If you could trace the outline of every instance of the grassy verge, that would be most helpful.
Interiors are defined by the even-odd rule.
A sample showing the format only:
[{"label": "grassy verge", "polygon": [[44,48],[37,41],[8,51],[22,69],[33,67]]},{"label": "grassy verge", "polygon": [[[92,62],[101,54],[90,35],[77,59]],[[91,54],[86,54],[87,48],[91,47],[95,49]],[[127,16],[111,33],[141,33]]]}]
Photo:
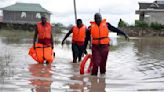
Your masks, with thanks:
[{"label": "grassy verge", "polygon": [[4,37],[16,39],[19,38],[32,38],[34,34],[34,32],[27,31],[21,30],[0,30],[0,37]]},{"label": "grassy verge", "polygon": [[5,37],[5,39],[6,37],[5,42],[12,43],[18,43],[22,41],[22,39],[32,39],[34,34],[34,32],[27,31],[21,30],[0,30],[0,37]]}]

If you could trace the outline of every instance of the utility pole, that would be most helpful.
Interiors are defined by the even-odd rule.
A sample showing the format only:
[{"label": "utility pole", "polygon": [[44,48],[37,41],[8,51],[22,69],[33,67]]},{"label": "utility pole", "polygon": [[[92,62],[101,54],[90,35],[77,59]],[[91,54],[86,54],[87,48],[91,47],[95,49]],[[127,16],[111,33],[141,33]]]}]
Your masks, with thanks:
[{"label": "utility pole", "polygon": [[101,13],[101,9],[99,7],[99,13]]},{"label": "utility pole", "polygon": [[74,2],[74,8],[75,20],[75,25],[76,23],[77,18],[76,5],[76,0],[72,1]]}]

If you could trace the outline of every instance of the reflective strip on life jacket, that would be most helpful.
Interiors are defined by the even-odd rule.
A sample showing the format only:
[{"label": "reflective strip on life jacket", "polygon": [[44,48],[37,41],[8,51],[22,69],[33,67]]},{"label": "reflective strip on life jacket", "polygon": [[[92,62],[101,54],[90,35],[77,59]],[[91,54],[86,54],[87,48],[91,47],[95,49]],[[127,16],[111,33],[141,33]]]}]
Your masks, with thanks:
[{"label": "reflective strip on life jacket", "polygon": [[86,27],[84,25],[80,28],[79,28],[76,26],[73,27],[73,35],[72,40],[75,41],[84,42],[86,34]]},{"label": "reflective strip on life jacket", "polygon": [[98,26],[95,22],[91,22],[91,30],[92,44],[98,45],[99,44],[109,44],[110,40],[108,36],[109,34],[109,30],[106,23],[106,20],[105,19],[101,21],[103,22],[100,23],[100,26]]},{"label": "reflective strip on life jacket", "polygon": [[41,22],[38,22],[37,24],[38,38],[39,39],[51,39],[51,24],[49,22],[45,22],[47,23],[43,26]]}]

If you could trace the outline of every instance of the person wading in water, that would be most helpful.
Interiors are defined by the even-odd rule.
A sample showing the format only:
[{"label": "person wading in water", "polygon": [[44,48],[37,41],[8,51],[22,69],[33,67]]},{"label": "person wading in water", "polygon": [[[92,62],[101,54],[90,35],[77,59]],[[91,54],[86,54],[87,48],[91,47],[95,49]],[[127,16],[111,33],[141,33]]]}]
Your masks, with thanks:
[{"label": "person wading in water", "polygon": [[102,17],[100,13],[96,13],[94,16],[94,19],[95,21],[89,23],[91,24],[88,29],[87,33],[86,42],[91,39],[90,38],[91,36],[92,50],[92,59],[93,67],[91,73],[91,75],[96,75],[98,74],[98,70],[100,66],[100,72],[101,74],[105,74],[106,72],[106,63],[108,55],[109,49],[109,45],[110,41],[109,36],[110,31],[117,32],[119,34],[124,35],[126,39],[129,39],[127,35],[127,34],[111,25],[110,23],[106,22],[106,19],[102,19]]},{"label": "person wading in water", "polygon": [[77,22],[77,25],[72,27],[70,31],[66,34],[62,42],[62,46],[63,45],[65,40],[66,40],[67,36],[68,38],[70,34],[73,33],[72,40],[72,45],[73,59],[73,63],[77,63],[77,57],[79,62],[81,61],[81,58],[84,51],[84,43],[86,35],[86,31],[87,29],[85,25],[83,24],[81,19],[77,19],[76,24]]}]

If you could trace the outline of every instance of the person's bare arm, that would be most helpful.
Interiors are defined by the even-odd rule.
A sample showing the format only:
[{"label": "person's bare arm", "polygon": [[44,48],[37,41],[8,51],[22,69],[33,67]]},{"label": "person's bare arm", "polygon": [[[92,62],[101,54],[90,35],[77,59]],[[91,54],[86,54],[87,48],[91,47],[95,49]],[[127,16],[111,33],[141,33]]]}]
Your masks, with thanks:
[{"label": "person's bare arm", "polygon": [[35,43],[37,39],[37,33],[38,35],[37,28],[36,26],[34,34],[33,43],[33,45],[35,50]]},{"label": "person's bare arm", "polygon": [[52,50],[54,47],[54,42],[53,37],[53,33],[51,33],[51,42]]},{"label": "person's bare arm", "polygon": [[68,36],[69,38],[69,35],[73,32],[72,29],[65,35],[65,36],[63,40],[62,39],[62,44],[63,46],[64,42],[67,38]]}]

